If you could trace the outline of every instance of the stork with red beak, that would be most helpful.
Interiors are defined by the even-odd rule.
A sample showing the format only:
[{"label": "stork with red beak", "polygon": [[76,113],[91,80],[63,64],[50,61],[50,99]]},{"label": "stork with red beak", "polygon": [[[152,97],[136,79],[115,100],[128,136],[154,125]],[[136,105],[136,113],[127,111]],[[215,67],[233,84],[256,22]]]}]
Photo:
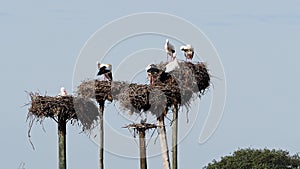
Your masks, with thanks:
[{"label": "stork with red beak", "polygon": [[167,38],[164,46],[167,56],[167,63],[168,61],[168,56],[170,56],[171,57],[171,61],[174,60],[175,56],[176,57],[175,49],[174,45],[171,44]]},{"label": "stork with red beak", "polygon": [[60,92],[58,95],[59,96],[67,96],[67,93],[65,88],[63,87],[61,87]]},{"label": "stork with red beak", "polygon": [[113,80],[112,73],[112,65],[110,64],[101,64],[98,62],[97,61],[98,68],[99,72],[98,70],[97,76],[99,76],[104,75],[105,79],[111,81]]},{"label": "stork with red beak", "polygon": [[187,59],[192,60],[193,59],[194,51],[194,47],[193,49],[192,45],[188,44],[184,46],[183,46],[180,47],[181,52],[182,51],[184,51],[184,56],[186,57],[186,61]]},{"label": "stork with red beak", "polygon": [[154,79],[153,75],[159,72],[159,70],[155,64],[149,64],[146,68],[146,70],[148,77],[150,81],[150,84],[153,85],[154,83]]}]

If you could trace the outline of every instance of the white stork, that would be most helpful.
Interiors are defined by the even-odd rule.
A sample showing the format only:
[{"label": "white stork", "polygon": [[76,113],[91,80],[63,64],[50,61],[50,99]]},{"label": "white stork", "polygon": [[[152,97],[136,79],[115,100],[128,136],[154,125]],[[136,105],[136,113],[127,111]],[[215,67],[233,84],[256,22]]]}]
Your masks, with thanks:
[{"label": "white stork", "polygon": [[146,68],[146,70],[148,77],[150,81],[151,86],[154,82],[153,74],[156,73],[160,72],[159,71],[159,70],[155,64],[149,64]]},{"label": "white stork", "polygon": [[184,46],[182,46],[181,45],[180,50],[185,52],[184,53],[184,54],[186,58],[186,61],[188,59],[192,60],[193,59],[194,51],[194,47],[193,49],[192,45],[188,44]]},{"label": "white stork", "polygon": [[61,87],[60,92],[58,95],[59,97],[63,96],[67,96],[67,93],[65,88],[63,87]]},{"label": "white stork", "polygon": [[97,76],[103,75],[104,74],[105,79],[109,80],[110,81],[114,80],[113,79],[112,74],[112,65],[110,64],[100,64],[98,61],[97,63],[98,67],[99,71],[98,70]]},{"label": "white stork", "polygon": [[167,63],[168,61],[168,56],[172,57],[171,58],[171,61],[172,59],[173,61],[176,56],[175,49],[174,45],[171,44],[167,38],[164,46],[167,56]]}]

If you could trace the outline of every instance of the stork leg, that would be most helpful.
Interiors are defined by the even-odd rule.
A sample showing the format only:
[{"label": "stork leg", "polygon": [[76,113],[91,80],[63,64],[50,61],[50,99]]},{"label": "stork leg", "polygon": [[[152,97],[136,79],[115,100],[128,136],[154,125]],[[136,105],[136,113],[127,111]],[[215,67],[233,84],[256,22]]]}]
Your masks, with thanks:
[{"label": "stork leg", "polygon": [[166,54],[167,60],[168,63],[168,53]]}]

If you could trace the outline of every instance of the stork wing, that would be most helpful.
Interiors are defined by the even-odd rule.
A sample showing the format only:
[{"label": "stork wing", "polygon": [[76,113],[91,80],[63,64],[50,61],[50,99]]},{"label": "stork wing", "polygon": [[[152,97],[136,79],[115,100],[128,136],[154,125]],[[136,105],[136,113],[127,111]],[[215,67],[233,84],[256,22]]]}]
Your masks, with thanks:
[{"label": "stork wing", "polygon": [[101,67],[100,66],[98,73],[97,74],[98,76],[104,74],[108,72],[109,71],[107,71],[105,66]]},{"label": "stork wing", "polygon": [[108,77],[106,77],[110,80],[108,81],[112,81],[113,80],[112,73],[111,72],[107,73]]},{"label": "stork wing", "polygon": [[187,51],[187,46],[182,46],[181,45],[180,50],[185,51]]},{"label": "stork wing", "polygon": [[150,68],[147,70],[148,73],[157,72],[155,73],[159,72],[159,69],[154,67]]},{"label": "stork wing", "polygon": [[97,66],[99,70],[101,67],[100,61],[99,63],[97,60]]},{"label": "stork wing", "polygon": [[174,53],[175,52],[175,48],[174,45],[173,45],[169,43],[169,47],[171,52]]}]

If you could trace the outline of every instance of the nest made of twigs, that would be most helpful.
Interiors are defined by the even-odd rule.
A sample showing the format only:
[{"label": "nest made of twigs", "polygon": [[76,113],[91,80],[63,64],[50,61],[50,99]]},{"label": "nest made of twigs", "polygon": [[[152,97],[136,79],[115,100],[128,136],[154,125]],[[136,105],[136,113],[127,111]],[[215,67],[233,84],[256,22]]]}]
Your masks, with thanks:
[{"label": "nest made of twigs", "polygon": [[204,91],[209,87],[210,81],[210,77],[206,65],[203,63],[194,64],[190,62],[179,62],[180,68],[168,73],[164,72],[165,63],[162,63],[157,66],[162,70],[155,75],[154,76],[154,85],[140,84],[130,84],[123,82],[114,81],[110,82],[109,81],[89,80],[82,82],[79,86],[77,92],[78,96],[86,98],[94,98],[98,103],[102,103],[106,100],[110,101],[114,100],[118,101],[123,109],[138,113],[145,111],[150,111],[155,114],[160,113],[168,107],[175,105],[189,105],[193,95],[197,93],[204,94]]},{"label": "nest made of twigs", "polygon": [[210,83],[210,75],[209,75],[207,67],[205,63],[201,62],[194,64],[191,62],[179,62],[179,64],[180,68],[172,71],[168,73],[163,72],[167,63],[161,63],[156,66],[162,70],[155,76],[154,77],[154,83],[161,82],[169,84],[178,86],[183,90],[189,90],[195,93],[199,92],[204,95],[204,91],[209,87]]},{"label": "nest made of twigs", "polygon": [[51,118],[58,122],[59,120],[70,121],[73,125],[73,122],[80,122],[77,124],[81,124],[84,130],[90,130],[95,126],[99,116],[98,108],[92,100],[84,98],[79,97],[67,96],[57,96],[53,97],[49,96],[43,96],[38,93],[29,93],[31,101],[30,103],[31,105],[28,111],[28,118],[38,121],[42,121],[46,118]]}]

